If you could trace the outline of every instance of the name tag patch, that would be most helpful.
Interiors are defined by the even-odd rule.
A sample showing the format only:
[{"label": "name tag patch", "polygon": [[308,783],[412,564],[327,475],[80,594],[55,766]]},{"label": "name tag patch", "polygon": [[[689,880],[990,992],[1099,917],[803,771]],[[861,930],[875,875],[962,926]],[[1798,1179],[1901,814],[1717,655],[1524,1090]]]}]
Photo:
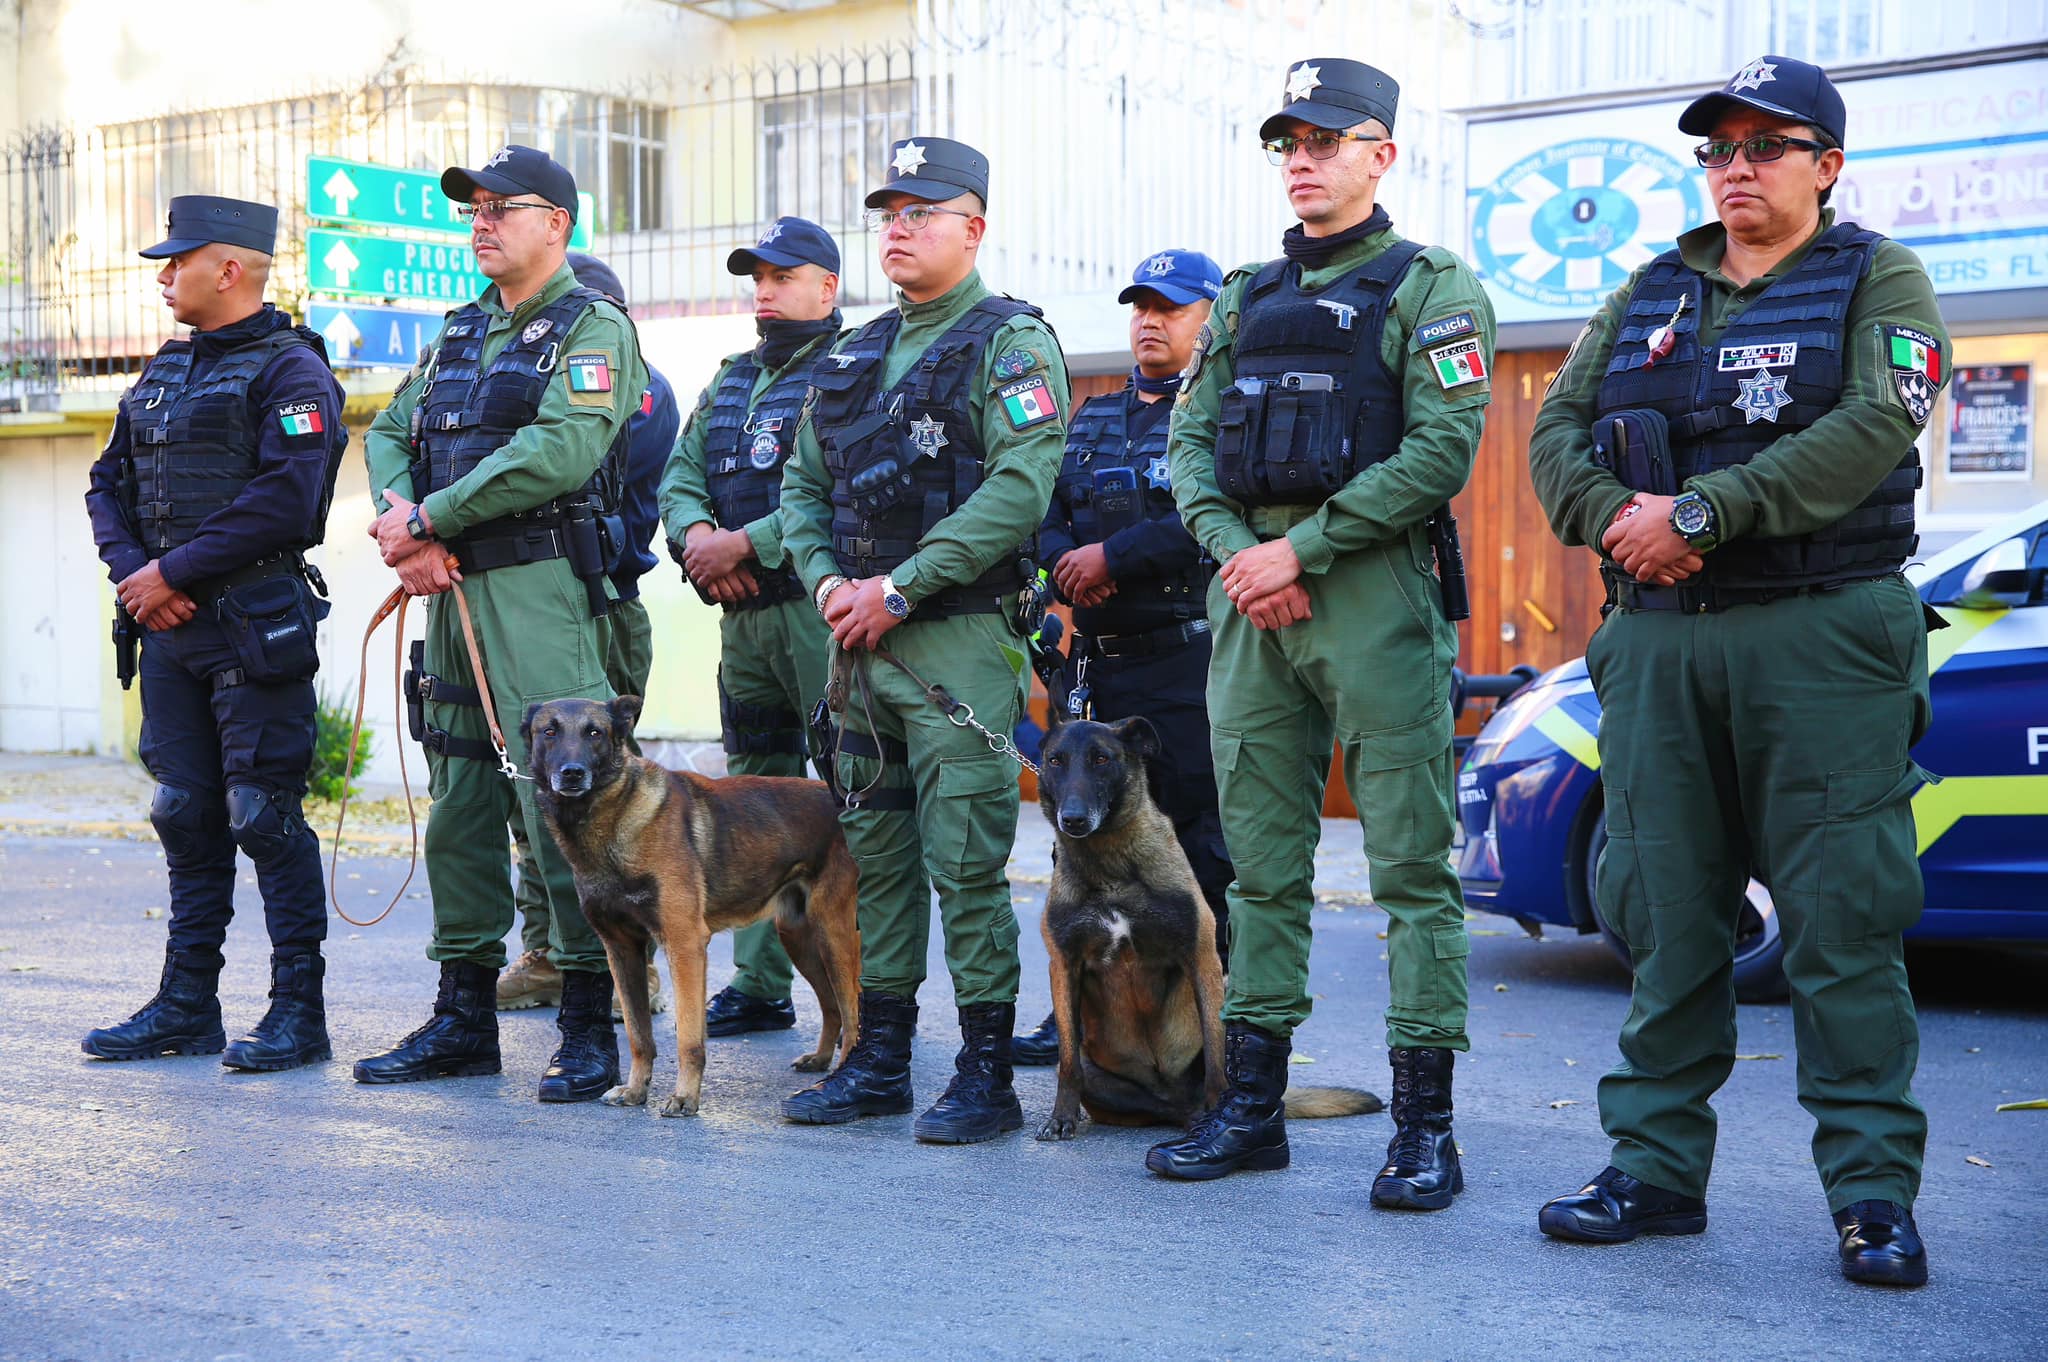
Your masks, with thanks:
[{"label": "name tag patch", "polygon": [[1796,342],[1722,346],[1718,352],[1717,368],[1719,372],[1746,372],[1773,367],[1788,367],[1794,365],[1799,346]]},{"label": "name tag patch", "polygon": [[1487,379],[1488,375],[1481,342],[1475,338],[1428,350],[1427,355],[1441,387],[1446,390]]},{"label": "name tag patch", "polygon": [[1414,333],[1415,342],[1420,346],[1431,346],[1463,336],[1474,334],[1478,329],[1474,313],[1468,309],[1421,324]]},{"label": "name tag patch", "polygon": [[1035,376],[1000,388],[997,394],[1013,429],[1020,430],[1057,418],[1060,414],[1056,401],[1044,377]]}]

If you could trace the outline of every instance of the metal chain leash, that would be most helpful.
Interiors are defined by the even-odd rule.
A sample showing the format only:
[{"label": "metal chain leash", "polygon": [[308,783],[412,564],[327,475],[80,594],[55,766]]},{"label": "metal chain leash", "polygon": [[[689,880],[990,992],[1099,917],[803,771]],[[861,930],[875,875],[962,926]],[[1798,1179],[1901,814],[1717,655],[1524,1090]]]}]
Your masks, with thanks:
[{"label": "metal chain leash", "polygon": [[961,728],[971,728],[983,737],[992,753],[1007,755],[1035,777],[1039,776],[1039,767],[1016,748],[1010,737],[987,729],[975,716],[971,706],[955,698],[942,686],[926,681],[894,653],[875,647],[872,655],[893,665],[923,690],[927,698],[944,713],[948,721]]}]

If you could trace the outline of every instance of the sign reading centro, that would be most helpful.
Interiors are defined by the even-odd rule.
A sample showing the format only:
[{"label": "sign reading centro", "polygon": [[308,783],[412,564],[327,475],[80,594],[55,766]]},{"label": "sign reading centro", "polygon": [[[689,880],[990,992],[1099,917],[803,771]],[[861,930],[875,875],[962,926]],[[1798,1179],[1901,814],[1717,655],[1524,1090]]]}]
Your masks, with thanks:
[{"label": "sign reading centro", "polygon": [[[396,168],[313,154],[307,159],[308,216],[323,222],[370,227],[394,228],[466,237],[471,229],[456,214],[457,205],[441,191],[438,172]],[[571,249],[588,250],[595,198],[588,193],[579,193],[579,216],[569,241]]]}]

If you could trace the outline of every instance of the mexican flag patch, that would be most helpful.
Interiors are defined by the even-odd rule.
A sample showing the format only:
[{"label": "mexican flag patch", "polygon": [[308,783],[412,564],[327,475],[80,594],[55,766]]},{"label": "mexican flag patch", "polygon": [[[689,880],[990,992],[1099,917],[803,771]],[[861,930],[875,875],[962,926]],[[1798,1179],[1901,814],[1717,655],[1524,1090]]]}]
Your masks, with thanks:
[{"label": "mexican flag patch", "polygon": [[1469,383],[1480,381],[1488,377],[1481,340],[1474,338],[1434,349],[1427,352],[1441,387],[1446,390]]},{"label": "mexican flag patch", "polygon": [[607,393],[612,391],[613,383],[608,357],[601,354],[570,355],[567,360],[568,380],[571,391],[579,393]]},{"label": "mexican flag patch", "polygon": [[1902,372],[1922,374],[1930,385],[1937,386],[1941,383],[1940,345],[1932,335],[1909,327],[1886,325],[1888,363],[1894,369]]},{"label": "mexican flag patch", "polygon": [[282,406],[277,413],[283,433],[287,436],[300,436],[323,433],[324,427],[317,403],[306,402]]},{"label": "mexican flag patch", "polygon": [[1002,401],[1005,413],[1014,429],[1020,430],[1058,417],[1060,412],[1044,376],[1034,376],[1000,388],[997,395]]}]

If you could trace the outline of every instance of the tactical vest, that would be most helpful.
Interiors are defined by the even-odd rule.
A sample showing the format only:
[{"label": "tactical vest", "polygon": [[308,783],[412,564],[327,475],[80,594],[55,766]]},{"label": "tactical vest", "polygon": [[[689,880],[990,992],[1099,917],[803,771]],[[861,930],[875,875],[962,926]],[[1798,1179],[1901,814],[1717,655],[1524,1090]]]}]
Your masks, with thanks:
[{"label": "tactical vest", "polygon": [[[189,339],[169,340],[147,366],[139,382],[122,397],[131,443],[123,486],[124,505],[152,560],[191,541],[203,520],[232,504],[259,469],[260,415],[252,411],[248,390],[275,359],[296,346],[310,346],[326,362],[325,344],[317,333],[298,325],[280,328],[214,358],[196,382],[191,380],[194,343]],[[320,542],[340,460],[331,452],[318,512],[296,549],[310,548]]]},{"label": "tactical vest", "polygon": [[[1135,396],[1127,390],[1090,398],[1073,415],[1057,490],[1069,512],[1073,537],[1078,546],[1101,542],[1125,526],[1105,523],[1097,508],[1095,472],[1105,468],[1128,468],[1136,475],[1136,512],[1125,523],[1178,514],[1166,468],[1170,418],[1157,419],[1133,441],[1126,434]],[[1142,632],[1205,615],[1207,585],[1215,570],[1215,563],[1205,554],[1172,575],[1119,578],[1117,591],[1101,606],[1075,609],[1075,628],[1086,634],[1118,634]]]},{"label": "tactical vest", "polygon": [[1381,336],[1391,295],[1423,247],[1400,240],[1370,261],[1317,289],[1303,288],[1301,266],[1285,259],[1270,262],[1256,274],[1243,299],[1233,346],[1235,381],[1223,393],[1214,451],[1219,490],[1242,505],[1316,505],[1335,493],[1361,470],[1397,452],[1405,424],[1401,380],[1382,359]]},{"label": "tactical vest", "polygon": [[[992,296],[981,300],[932,344],[892,388],[879,390],[885,361],[902,323],[894,309],[861,327],[838,351],[823,358],[809,377],[817,395],[812,417],[833,484],[833,552],[840,571],[859,578],[890,572],[915,553],[922,537],[963,504],[982,482],[985,454],[972,407],[984,353],[998,329],[1017,315],[1042,316],[1037,308],[1016,300]],[[934,609],[919,608],[927,619],[949,611],[955,601],[983,610],[996,609],[995,598],[1019,586],[1019,565],[1028,552],[1028,540],[971,584],[945,594],[950,601]]]},{"label": "tactical vest", "polygon": [[[602,295],[580,285],[543,307],[513,335],[487,366],[481,360],[491,316],[475,302],[453,312],[432,361],[428,383],[415,405],[413,483],[417,500],[458,481],[537,418],[543,397],[575,323]],[[594,498],[604,514],[617,510],[630,440],[629,423],[622,423],[598,470],[577,496]],[[490,539],[560,522],[566,509],[556,500],[464,531],[463,540]],[[615,385],[626,376],[613,374]]]},{"label": "tactical vest", "polygon": [[[1707,282],[1672,250],[1654,260],[1630,296],[1597,401],[1600,415],[1628,409],[1652,409],[1666,417],[1678,481],[1746,463],[1774,442],[1809,426],[1836,406],[1842,393],[1845,322],[1856,289],[1866,273],[1879,235],[1844,222],[1823,233],[1796,267],[1773,282],[1705,348],[1697,333]],[[1888,574],[1900,568],[1916,547],[1913,501],[1922,476],[1917,449],[1908,443],[1896,467],[1865,500],[1836,523],[1807,534],[1781,538],[1741,537],[1706,554],[1700,584],[1744,588],[1793,588]],[[1646,366],[1652,336],[1678,312],[1671,353]]]},{"label": "tactical vest", "polygon": [[762,367],[750,351],[731,362],[718,382],[706,420],[705,452],[708,487],[719,526],[738,530],[779,507],[782,470],[793,445],[816,358],[824,353],[824,336],[796,356],[755,400],[753,391]]}]

